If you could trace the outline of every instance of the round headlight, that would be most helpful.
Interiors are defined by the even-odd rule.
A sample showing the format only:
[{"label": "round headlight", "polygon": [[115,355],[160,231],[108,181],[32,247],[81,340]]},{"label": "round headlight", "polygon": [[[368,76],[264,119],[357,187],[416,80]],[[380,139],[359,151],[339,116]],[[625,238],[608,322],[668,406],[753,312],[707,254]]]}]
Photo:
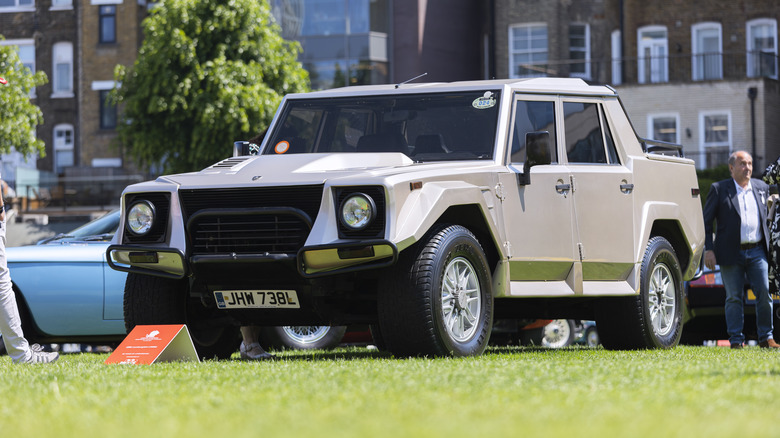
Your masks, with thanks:
[{"label": "round headlight", "polygon": [[348,196],[341,204],[341,223],[348,228],[352,230],[359,230],[368,226],[373,220],[376,213],[376,207],[373,200],[370,196],[360,193]]},{"label": "round headlight", "polygon": [[153,204],[147,201],[141,201],[131,206],[127,214],[127,229],[137,235],[143,235],[149,232],[153,225],[155,217],[155,210]]}]

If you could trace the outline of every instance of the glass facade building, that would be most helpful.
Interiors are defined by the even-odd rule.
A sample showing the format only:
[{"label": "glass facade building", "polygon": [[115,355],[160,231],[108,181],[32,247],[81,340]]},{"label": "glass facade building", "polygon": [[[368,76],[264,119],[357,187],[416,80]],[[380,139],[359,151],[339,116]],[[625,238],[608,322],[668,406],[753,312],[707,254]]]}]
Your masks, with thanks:
[{"label": "glass facade building", "polygon": [[389,81],[389,55],[390,9],[389,0],[271,0],[273,15],[282,28],[282,34],[285,39],[298,41],[304,49],[298,58],[310,75],[312,89],[316,90],[355,85],[385,83]]}]

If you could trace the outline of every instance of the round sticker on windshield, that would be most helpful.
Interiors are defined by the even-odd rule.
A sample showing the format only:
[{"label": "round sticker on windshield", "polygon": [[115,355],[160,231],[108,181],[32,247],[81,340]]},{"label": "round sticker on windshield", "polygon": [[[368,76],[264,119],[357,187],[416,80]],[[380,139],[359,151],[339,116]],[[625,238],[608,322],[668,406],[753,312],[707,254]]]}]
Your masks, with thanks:
[{"label": "round sticker on windshield", "polygon": [[275,153],[279,154],[283,154],[285,153],[289,150],[290,146],[290,145],[288,141],[281,141],[276,144],[274,149]]},{"label": "round sticker on windshield", "polygon": [[483,96],[476,99],[472,102],[472,106],[476,109],[487,109],[495,106],[496,102],[495,95],[491,92],[487,91]]}]

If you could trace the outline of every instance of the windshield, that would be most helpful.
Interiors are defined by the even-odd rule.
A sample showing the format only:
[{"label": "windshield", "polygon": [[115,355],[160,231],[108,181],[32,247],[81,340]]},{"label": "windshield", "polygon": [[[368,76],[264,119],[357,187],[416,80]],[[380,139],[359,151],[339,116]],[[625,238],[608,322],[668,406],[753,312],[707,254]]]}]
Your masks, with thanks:
[{"label": "windshield", "polygon": [[436,161],[482,159],[492,159],[498,118],[500,93],[495,91],[384,96],[361,96],[345,98],[289,100],[279,122],[262,154],[343,153],[362,153],[393,152],[402,153],[417,161]]},{"label": "windshield", "polygon": [[120,217],[119,210],[114,210],[71,231],[44,240],[38,243],[47,243],[57,241],[89,240],[104,241],[108,241],[112,239],[119,226],[119,221]]}]

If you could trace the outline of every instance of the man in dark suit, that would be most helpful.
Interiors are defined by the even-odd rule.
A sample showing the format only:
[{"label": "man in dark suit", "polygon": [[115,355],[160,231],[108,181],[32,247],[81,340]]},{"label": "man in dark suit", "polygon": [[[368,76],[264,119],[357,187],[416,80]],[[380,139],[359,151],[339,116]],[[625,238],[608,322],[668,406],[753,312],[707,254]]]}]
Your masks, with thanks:
[{"label": "man in dark suit", "polygon": [[[744,334],[743,289],[746,275],[756,296],[756,321],[759,346],[766,348],[780,348],[773,338],[773,302],[769,293],[767,256],[769,249],[769,233],[766,220],[767,208],[766,204],[769,193],[769,185],[758,179],[752,179],[752,157],[746,151],[736,151],[729,158],[729,168],[732,178],[712,184],[704,209],[705,233],[705,246],[704,263],[710,269],[714,269],[716,264],[720,264],[721,274],[726,292],[725,315],[731,348],[742,348],[745,340]],[[713,242],[713,221],[718,222]]]}]

